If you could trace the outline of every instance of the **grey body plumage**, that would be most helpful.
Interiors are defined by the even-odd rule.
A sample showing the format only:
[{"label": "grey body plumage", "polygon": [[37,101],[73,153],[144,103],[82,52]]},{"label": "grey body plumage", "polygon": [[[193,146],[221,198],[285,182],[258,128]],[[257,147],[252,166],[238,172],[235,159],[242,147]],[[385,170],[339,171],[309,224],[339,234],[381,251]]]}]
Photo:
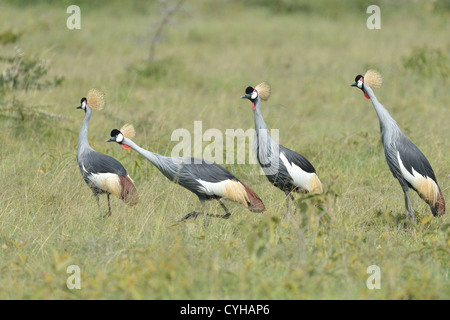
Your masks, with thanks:
[{"label": "grey body plumage", "polygon": [[[289,213],[289,197],[293,200],[292,192],[313,193],[322,193],[322,185],[312,164],[304,157],[296,152],[289,149],[278,143],[271,138],[270,134],[261,112],[261,96],[257,88],[247,87],[245,96],[240,97],[248,99],[252,102],[255,126],[255,133],[253,149],[259,163],[268,180],[276,187],[282,190],[285,194],[288,213]],[[269,84],[265,84],[261,89],[270,90]],[[267,98],[269,94],[264,94]]]},{"label": "grey body plumage", "polygon": [[370,99],[379,119],[381,138],[384,150],[386,161],[392,174],[399,182],[404,193],[405,203],[405,214],[413,222],[415,222],[415,214],[409,194],[409,188],[414,189],[429,206],[433,215],[437,216],[445,213],[445,202],[439,187],[433,170],[428,160],[418,147],[408,139],[400,129],[396,122],[385,108],[377,99],[372,89],[368,84],[364,83],[364,77],[359,75],[355,78],[355,82],[352,86],[360,88],[364,93],[367,99]]},{"label": "grey body plumage", "polygon": [[[219,215],[205,214],[205,224],[207,216],[211,216],[224,218],[228,218],[231,214],[224,204],[219,200],[224,198],[244,204],[251,211],[256,212],[260,212],[265,209],[261,199],[250,189],[237,178],[227,170],[218,164],[201,159],[189,157],[168,157],[157,154],[142,148],[129,139],[123,136],[119,130],[116,129],[111,132],[111,138],[107,140],[116,142],[122,145],[127,145],[140,154],[153,164],[167,179],[182,186],[188,190],[196,194],[202,204],[203,211],[205,201],[215,199],[218,201],[225,212],[225,215]],[[191,217],[194,217],[205,212],[194,212],[188,214],[181,220],[185,220]]]},{"label": "grey body plumage", "polygon": [[228,171],[215,163],[201,159],[189,157],[166,157],[141,148],[135,144],[133,145],[131,140],[127,140],[125,143],[142,155],[154,165],[169,180],[182,186],[197,195],[200,201],[221,198],[216,195],[209,195],[203,192],[203,185],[197,181],[200,180],[212,183],[217,183],[228,180],[240,181]]},{"label": "grey body plumage", "polygon": [[109,156],[97,152],[89,145],[88,138],[88,133],[89,123],[92,113],[92,109],[88,106],[86,98],[83,98],[78,109],[84,109],[85,115],[79,134],[77,152],[77,160],[82,177],[91,189],[96,199],[98,206],[100,210],[99,194],[106,194],[108,203],[108,212],[105,216],[111,215],[110,194],[113,194],[133,206],[137,201],[137,192],[131,179],[128,175],[126,170],[119,161]]}]

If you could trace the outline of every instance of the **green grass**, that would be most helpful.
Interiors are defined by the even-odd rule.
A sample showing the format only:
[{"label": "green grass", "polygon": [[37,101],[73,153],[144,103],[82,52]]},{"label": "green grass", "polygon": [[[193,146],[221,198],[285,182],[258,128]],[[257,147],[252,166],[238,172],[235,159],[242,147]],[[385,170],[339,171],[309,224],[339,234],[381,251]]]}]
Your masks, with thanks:
[{"label": "green grass", "polygon": [[[345,5],[288,1],[250,1],[248,6],[237,1],[187,2],[156,46],[155,61],[146,62],[152,25],[158,20],[157,6],[135,1],[124,7],[121,3],[81,2],[82,29],[71,31],[66,28],[66,3],[48,1],[38,4],[8,1],[0,6],[0,29],[19,36],[0,46],[1,55],[14,56],[14,46],[20,47],[28,58],[51,60],[46,78],[65,77],[60,86],[41,90],[5,90],[0,97],[0,128],[2,132],[0,155],[0,299],[449,299],[449,217],[431,218],[429,208],[415,193],[411,193],[418,223],[405,230],[403,191],[388,170],[381,147],[377,115],[360,91],[349,87],[355,76],[370,67],[380,70],[385,82],[376,94],[402,129],[430,160],[448,205],[449,201],[450,116],[448,86],[448,63],[450,26],[447,2],[405,4],[380,1],[382,30],[367,30],[364,0]],[[269,184],[256,165],[224,165],[260,194],[268,210],[257,215],[238,205],[226,202],[233,214],[229,220],[212,219],[206,229],[201,219],[180,224],[173,223],[188,212],[199,208],[200,204],[193,194],[171,183],[138,154],[104,142],[113,128],[120,128],[125,122],[134,124],[138,133],[135,142],[148,149],[168,156],[176,142],[169,140],[174,129],[185,128],[193,132],[194,121],[202,120],[203,129],[253,128],[251,105],[240,98],[246,87],[265,80],[272,84],[272,97],[261,106],[268,127],[280,130],[280,142],[308,158],[316,168],[326,193],[318,197],[297,196],[300,209],[296,215],[286,217],[284,193]],[[137,184],[141,202],[132,208],[112,197],[113,216],[102,220],[93,196],[80,175],[76,161],[77,137],[84,114],[75,107],[92,86],[107,91],[107,107],[92,116],[89,135],[92,148],[120,160]],[[66,268],[73,263],[81,268],[81,290],[68,290]],[[381,290],[368,290],[366,267],[377,264],[381,269]],[[208,210],[220,213],[221,207],[210,202]],[[17,106],[45,112],[17,112]],[[106,199],[101,197],[101,206],[106,211]]]}]

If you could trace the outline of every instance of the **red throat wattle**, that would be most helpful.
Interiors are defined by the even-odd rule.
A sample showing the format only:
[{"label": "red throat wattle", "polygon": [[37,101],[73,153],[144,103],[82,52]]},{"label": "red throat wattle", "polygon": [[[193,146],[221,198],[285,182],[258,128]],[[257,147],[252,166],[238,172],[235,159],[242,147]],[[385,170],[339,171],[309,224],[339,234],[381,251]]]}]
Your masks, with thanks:
[{"label": "red throat wattle", "polygon": [[364,93],[365,98],[369,100],[370,98],[368,94],[366,93]]},{"label": "red throat wattle", "polygon": [[257,109],[255,108],[255,104],[256,103],[252,102],[252,106],[253,110]]},{"label": "red throat wattle", "polygon": [[120,145],[126,150],[129,150],[130,148],[130,146],[123,144]]}]

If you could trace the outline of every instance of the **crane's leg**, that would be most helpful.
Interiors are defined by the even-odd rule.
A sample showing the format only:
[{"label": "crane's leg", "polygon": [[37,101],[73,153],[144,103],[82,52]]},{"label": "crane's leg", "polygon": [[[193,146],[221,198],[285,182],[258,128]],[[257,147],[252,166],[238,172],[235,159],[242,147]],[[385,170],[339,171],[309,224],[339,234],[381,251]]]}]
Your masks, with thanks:
[{"label": "crane's leg", "polygon": [[287,215],[291,214],[290,213],[289,202],[289,191],[285,191],[286,199],[287,211]]},{"label": "crane's leg", "polygon": [[182,218],[178,221],[181,222],[188,219],[193,218],[197,218],[198,215],[204,214],[205,210],[205,200],[199,197],[199,199],[202,205],[202,211],[193,211],[187,214]]},{"label": "crane's leg", "polygon": [[204,200],[200,200],[202,205],[202,210],[204,217],[204,225],[206,228],[209,224],[208,215],[206,212],[205,207],[205,202]]},{"label": "crane's leg", "polygon": [[410,200],[408,188],[403,188],[405,197],[405,205],[406,209],[405,213],[406,217],[410,219],[412,223],[415,223],[415,213],[412,204],[411,200]]},{"label": "crane's leg", "polygon": [[95,196],[99,211],[101,212],[100,202],[99,201],[99,197],[98,193],[95,193],[94,191],[94,196]]},{"label": "crane's leg", "polygon": [[294,214],[296,213],[297,209],[297,205],[295,201],[295,199],[292,193],[293,192],[285,191],[286,199],[287,208],[287,212],[288,216],[290,213],[290,209],[289,198],[291,199],[294,205]]},{"label": "crane's leg", "polygon": [[192,218],[197,218],[198,215],[203,214],[204,216],[204,222],[205,226],[209,225],[208,217],[213,217],[227,219],[231,216],[231,214],[226,206],[219,200],[221,199],[217,199],[226,214],[224,215],[206,213],[205,206],[205,202],[204,200],[200,200],[202,204],[202,211],[199,212],[195,211],[189,213],[179,220],[179,222]]},{"label": "crane's leg", "polygon": [[294,214],[296,214],[297,210],[297,202],[296,204],[295,199],[292,193],[290,193],[290,197],[294,205]]},{"label": "crane's leg", "polygon": [[111,211],[110,199],[110,195],[111,194],[107,193],[108,210],[108,213],[103,216],[104,218],[107,217],[111,216],[112,212]]},{"label": "crane's leg", "polygon": [[95,192],[93,192],[94,196],[95,196],[98,208],[100,213],[100,217],[103,218],[104,218],[104,215],[102,215],[100,203],[99,198],[99,194]]},{"label": "crane's leg", "polygon": [[203,212],[195,211],[193,211],[187,214],[182,218],[179,220],[180,222],[191,218],[197,218],[198,215],[203,214]]},{"label": "crane's leg", "polygon": [[231,214],[228,209],[225,205],[220,199],[216,199],[219,203],[225,212],[225,215],[213,214],[206,213],[206,211],[204,205],[204,201],[202,201],[202,205],[204,214],[204,225],[206,228],[209,224],[208,218],[209,216],[219,218],[228,219],[231,215]]},{"label": "crane's leg", "polygon": [[228,209],[223,202],[219,199],[217,199],[217,200],[225,212],[227,214],[223,215],[216,215],[216,217],[219,217],[224,219],[228,219],[231,215],[231,214]]}]

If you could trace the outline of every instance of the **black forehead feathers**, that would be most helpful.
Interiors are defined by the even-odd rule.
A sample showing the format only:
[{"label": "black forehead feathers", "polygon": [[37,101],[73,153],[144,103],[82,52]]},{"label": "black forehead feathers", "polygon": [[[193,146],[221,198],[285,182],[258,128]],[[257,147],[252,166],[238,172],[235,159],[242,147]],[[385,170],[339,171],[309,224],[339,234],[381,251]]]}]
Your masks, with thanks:
[{"label": "black forehead feathers", "polygon": [[362,75],[357,75],[355,78],[355,82],[358,82],[360,78],[363,78],[364,79]]},{"label": "black forehead feathers", "polygon": [[245,93],[248,94],[252,93],[254,90],[255,89],[250,86],[246,88]]},{"label": "black forehead feathers", "polygon": [[87,103],[87,101],[86,97],[83,97],[80,102],[82,105],[83,101],[86,101]]},{"label": "black forehead feathers", "polygon": [[118,129],[113,129],[111,132],[110,136],[111,134],[111,138],[112,137],[116,136],[121,133]]}]

